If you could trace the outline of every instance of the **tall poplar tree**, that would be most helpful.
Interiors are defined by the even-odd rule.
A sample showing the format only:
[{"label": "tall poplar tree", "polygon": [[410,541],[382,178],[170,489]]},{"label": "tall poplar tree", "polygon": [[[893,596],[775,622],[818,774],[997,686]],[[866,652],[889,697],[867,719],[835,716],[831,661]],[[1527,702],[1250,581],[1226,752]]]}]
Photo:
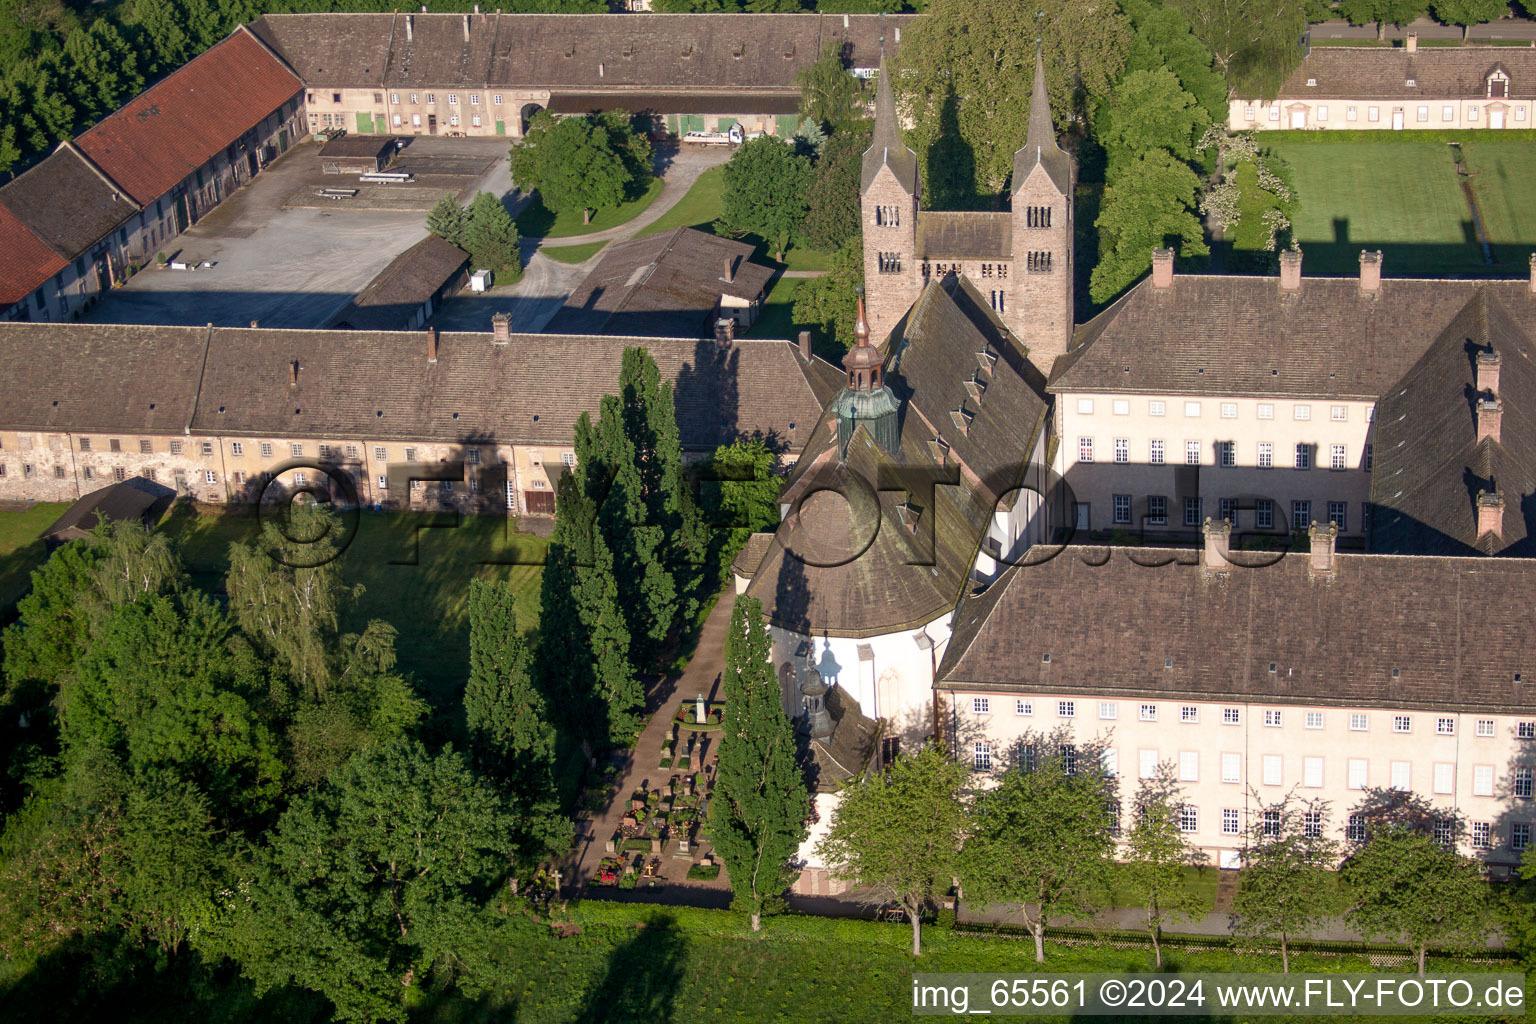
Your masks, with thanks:
[{"label": "tall poplar tree", "polygon": [[790,862],[807,834],[810,799],[795,759],[795,742],[791,725],[782,708],[781,692],[771,665],[771,644],[764,622],[761,601],[741,595],[734,604],[722,684],[726,698],[715,795],[710,806],[711,837],[726,866],[737,906],[749,914],[753,931],[761,928],[761,916],[778,908],[780,894],[792,883],[795,873]]}]

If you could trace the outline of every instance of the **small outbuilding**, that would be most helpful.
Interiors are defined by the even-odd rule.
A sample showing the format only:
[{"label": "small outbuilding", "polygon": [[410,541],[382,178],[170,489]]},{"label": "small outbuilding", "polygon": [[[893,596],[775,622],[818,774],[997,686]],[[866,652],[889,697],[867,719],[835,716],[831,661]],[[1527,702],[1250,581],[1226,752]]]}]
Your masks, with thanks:
[{"label": "small outbuilding", "polygon": [[388,167],[396,151],[395,140],[389,136],[344,134],[325,143],[320,150],[322,170],[325,174],[361,174],[376,173]]},{"label": "small outbuilding", "polygon": [[71,505],[43,534],[44,544],[49,551],[69,541],[88,536],[99,521],[120,522],[137,519],[149,527],[156,521],[175,497],[174,490],[141,477],[135,477],[88,493]]},{"label": "small outbuilding", "polygon": [[469,256],[463,250],[434,234],[430,235],[398,256],[337,316],[333,326],[346,329],[388,331],[414,330],[423,327],[437,311],[445,299],[461,288],[467,279]]}]

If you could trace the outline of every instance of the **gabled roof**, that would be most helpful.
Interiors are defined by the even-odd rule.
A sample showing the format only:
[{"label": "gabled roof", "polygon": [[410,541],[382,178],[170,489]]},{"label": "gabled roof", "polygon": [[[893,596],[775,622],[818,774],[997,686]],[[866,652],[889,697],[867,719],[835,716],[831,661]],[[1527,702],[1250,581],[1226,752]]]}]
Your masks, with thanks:
[{"label": "gabled roof", "polygon": [[1487,289],[1528,332],[1536,323],[1536,299],[1526,282],[1384,279],[1376,296],[1360,294],[1357,278],[1304,278],[1298,292],[1281,292],[1276,278],[1176,274],[1169,289],[1155,289],[1146,278],[1092,321],[1078,328],[1072,347],[1051,369],[1051,392],[1089,392],[1375,399],[1407,372],[1479,289]]},{"label": "gabled roof", "polygon": [[919,172],[916,155],[905,143],[896,109],[885,56],[882,49],[879,67],[874,128],[871,145],[862,156],[861,169],[861,191],[868,189],[882,166],[888,168],[902,187],[909,193],[915,195],[919,192]]},{"label": "gabled roof", "polygon": [[[1307,554],[1264,555],[1265,567],[1203,573],[1194,550],[1067,547],[1056,554],[1039,547],[980,594],[967,598],[955,616],[954,632],[939,671],[940,687],[1146,698],[1291,702],[1321,705],[1407,707],[1529,712],[1536,704],[1527,611],[1536,600],[1536,562],[1528,560],[1340,554],[1333,575],[1312,575]],[[1092,609],[1091,626],[1081,615],[1063,614],[1042,606],[1043,594],[1070,594],[1074,608]]]},{"label": "gabled roof", "polygon": [[1487,97],[1487,75],[1500,64],[1510,79],[1510,98],[1536,99],[1536,51],[1528,47],[1479,46],[1422,47],[1413,55],[1398,47],[1314,47],[1280,88],[1281,101],[1300,100],[1380,99],[1405,101]]},{"label": "gabled roof", "polygon": [[117,482],[84,495],[71,505],[44,533],[43,537],[56,541],[63,541],[86,535],[95,527],[100,519],[113,523],[145,518],[158,503],[167,502],[175,494],[170,489],[139,477]]},{"label": "gabled roof", "polygon": [[[739,434],[771,434],[793,451],[803,444],[820,409],[797,348],[787,341],[739,341],[726,351],[709,342],[640,338],[513,335],[507,345],[495,345],[489,333],[440,334],[437,364],[427,363],[425,332],[141,327],[113,325],[0,323],[0,428],[136,433],[183,433],[259,437],[322,437],[569,446],[579,414],[597,412],[602,396],[616,388],[625,347],[646,347],[674,389],[680,436],[685,450],[704,453]],[[290,382],[293,362],[299,363],[299,383]]]},{"label": "gabled roof", "polygon": [[[930,283],[887,345],[885,382],[901,399],[899,450],[887,454],[864,429],[855,430],[844,459],[839,459],[835,418],[826,410],[788,478],[782,501],[795,505],[751,579],[747,593],[761,600],[770,620],[786,629],[846,636],[871,636],[921,628],[954,608],[1002,492],[1017,484],[1038,433],[1045,428],[1045,400],[1029,378],[1023,349],[982,312],[985,306],[965,282]],[[991,369],[980,374],[987,386],[978,405],[967,388],[984,363]],[[959,485],[932,486],[940,460]],[[963,403],[971,415],[964,430],[950,419],[950,411]],[[935,447],[936,435],[948,448]]]},{"label": "gabled roof", "polygon": [[1008,212],[943,211],[923,210],[917,213],[916,258],[923,259],[1011,260],[1013,251],[1012,230],[1012,214]]},{"label": "gabled roof", "polygon": [[0,203],[25,224],[63,258],[70,260],[84,253],[137,213],[139,205],[96,168],[69,143],[63,143],[43,161],[0,188]]},{"label": "gabled roof", "polygon": [[[712,318],[724,293],[749,302],[761,297],[773,275],[773,269],[750,261],[754,246],[687,228],[610,244],[590,274],[578,284],[545,329],[548,334],[616,334],[690,338],[713,337]],[[726,260],[732,262],[732,281],[723,279]]]},{"label": "gabled roof", "polygon": [[[1403,379],[1392,385],[1377,406],[1372,488],[1371,548],[1377,552],[1428,554],[1507,554],[1527,557],[1536,551],[1536,400],[1536,344],[1486,288],[1473,297]],[[1476,359],[1484,351],[1499,355],[1500,440],[1478,439]],[[1476,499],[1483,490],[1502,493],[1504,504],[1501,532],[1479,537]]]},{"label": "gabled roof", "polygon": [[1037,44],[1037,54],[1027,132],[1025,143],[1015,154],[1012,187],[1015,194],[1037,166],[1041,167],[1059,191],[1070,196],[1072,188],[1072,174],[1071,159],[1059,146],[1051,114],[1044,72],[1043,56]]},{"label": "gabled roof", "polygon": [[336,318],[337,323],[356,330],[402,330],[428,299],[464,269],[470,258],[463,250],[435,234],[430,234],[391,261]]},{"label": "gabled roof", "polygon": [[113,113],[75,140],[80,150],[142,205],[152,203],[300,92],[303,83],[252,34],[242,27]]},{"label": "gabled roof", "polygon": [[21,301],[67,266],[68,262],[60,256],[2,204],[0,206],[0,307],[7,307]]},{"label": "gabled roof", "polygon": [[485,14],[268,14],[251,25],[311,86],[469,87],[475,86],[612,92],[669,90],[797,92],[794,73],[817,59],[825,42],[838,42],[856,67],[875,67],[882,33],[890,46],[912,16],[789,14]]}]

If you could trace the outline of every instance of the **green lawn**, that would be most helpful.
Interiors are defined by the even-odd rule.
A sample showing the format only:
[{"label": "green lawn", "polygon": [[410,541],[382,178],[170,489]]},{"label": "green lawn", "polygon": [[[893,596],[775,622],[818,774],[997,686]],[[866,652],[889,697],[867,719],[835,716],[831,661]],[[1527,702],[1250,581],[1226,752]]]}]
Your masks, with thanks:
[{"label": "green lawn", "polygon": [[1472,177],[1473,188],[1496,263],[1513,273],[1527,269],[1530,254],[1536,247],[1536,177],[1530,172],[1536,157],[1536,143],[1528,141],[1479,140],[1463,143],[1464,159]]},{"label": "green lawn", "polygon": [[1356,274],[1361,249],[1382,249],[1385,259],[1384,272],[1389,276],[1442,276],[1460,273],[1490,273],[1476,239],[1471,215],[1458,183],[1452,151],[1444,141],[1316,142],[1303,138],[1261,140],[1291,168],[1300,206],[1294,217],[1295,235],[1305,255],[1304,267],[1308,274]]},{"label": "green lawn", "polygon": [[797,337],[798,329],[793,320],[792,307],[795,293],[806,279],[798,278],[787,279],[779,277],[772,285],[765,301],[762,312],[747,333],[746,337],[776,339]]},{"label": "green lawn", "polygon": [[[1184,889],[1196,894],[1207,908],[1213,906],[1220,872],[1214,867],[1197,868],[1193,867],[1184,867]],[[1121,885],[1117,885],[1111,896],[1111,907],[1132,907],[1141,905],[1141,901]],[[1178,931],[1177,923],[1169,926],[1169,931]]]},{"label": "green lawn", "polygon": [[582,224],[582,211],[572,210],[556,213],[545,208],[537,192],[516,219],[518,232],[523,236],[552,238],[578,236],[614,227],[628,222],[645,210],[659,194],[663,186],[661,178],[653,178],[640,196],[617,207],[600,209],[593,214],[590,223]]},{"label": "green lawn", "polygon": [[603,241],[560,247],[541,247],[538,251],[547,257],[562,263],[571,264],[578,264],[584,262],[605,247],[608,243]]},{"label": "green lawn", "polygon": [[[407,513],[364,513],[360,515],[354,539],[340,558],[345,580],[365,587],[348,629],[357,630],[367,619],[382,618],[397,627],[401,668],[414,675],[435,707],[452,706],[467,674],[468,624],[466,614],[468,581],[475,577],[508,579],[519,588],[517,607],[520,625],[531,632],[538,624],[541,565],[547,542],[533,535],[512,532],[515,523],[501,518]],[[172,517],[164,527],[180,540],[182,557],[199,583],[217,589],[228,566],[228,543],[254,537],[258,521],[248,517],[205,515],[190,518]]]},{"label": "green lawn", "polygon": [[4,614],[30,589],[30,572],[46,560],[41,534],[69,507],[69,503],[33,503],[23,507],[9,507],[0,511],[0,617]]},{"label": "green lawn", "polygon": [[[713,224],[721,216],[724,185],[723,165],[704,171],[677,204],[655,221],[638,232],[638,237],[684,227],[690,227],[713,234]],[[756,261],[794,270],[825,270],[829,268],[831,254],[808,248],[790,247],[782,264],[773,260],[765,241],[754,235],[745,235],[741,240],[754,245],[757,249],[752,258]]]}]

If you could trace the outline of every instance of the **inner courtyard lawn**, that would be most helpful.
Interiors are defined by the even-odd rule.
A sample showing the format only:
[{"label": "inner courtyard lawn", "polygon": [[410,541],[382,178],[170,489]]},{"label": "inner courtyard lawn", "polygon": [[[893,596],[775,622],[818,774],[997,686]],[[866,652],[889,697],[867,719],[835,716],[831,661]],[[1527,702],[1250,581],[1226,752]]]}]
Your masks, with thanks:
[{"label": "inner courtyard lawn", "polygon": [[[1357,274],[1361,249],[1383,250],[1386,276],[1437,276],[1492,273],[1477,242],[1472,216],[1459,185],[1452,149],[1445,141],[1331,142],[1302,138],[1260,141],[1290,167],[1300,204],[1293,218],[1295,236],[1303,251],[1306,274]],[[1526,142],[1525,149],[1536,156],[1536,148]],[[1494,233],[1494,241],[1513,239]]]},{"label": "inner courtyard lawn", "polygon": [[45,561],[46,555],[41,535],[70,506],[66,503],[38,503],[15,505],[0,509],[0,621],[4,618],[15,603],[30,588],[30,573]]},{"label": "inner courtyard lawn", "polygon": [[[723,214],[724,166],[705,170],[680,200],[657,220],[637,233],[636,238],[682,227],[689,227],[711,234],[715,233],[714,222]],[[739,239],[755,246],[754,261],[783,267],[790,270],[827,270],[830,264],[830,254],[818,250],[792,245],[785,254],[785,261],[779,265],[773,258],[766,241],[755,235],[748,234]]]},{"label": "inner courtyard lawn", "polygon": [[1465,164],[1472,175],[1472,185],[1497,264],[1516,274],[1527,269],[1530,253],[1536,250],[1536,176],[1531,173],[1536,157],[1536,143],[1480,138],[1463,144]]},{"label": "inner courtyard lawn", "polygon": [[567,210],[556,213],[545,207],[537,191],[516,218],[517,230],[521,236],[553,238],[580,236],[627,223],[649,207],[662,190],[663,180],[654,176],[639,196],[616,207],[598,209],[593,213],[590,223],[582,224],[582,210]]}]

